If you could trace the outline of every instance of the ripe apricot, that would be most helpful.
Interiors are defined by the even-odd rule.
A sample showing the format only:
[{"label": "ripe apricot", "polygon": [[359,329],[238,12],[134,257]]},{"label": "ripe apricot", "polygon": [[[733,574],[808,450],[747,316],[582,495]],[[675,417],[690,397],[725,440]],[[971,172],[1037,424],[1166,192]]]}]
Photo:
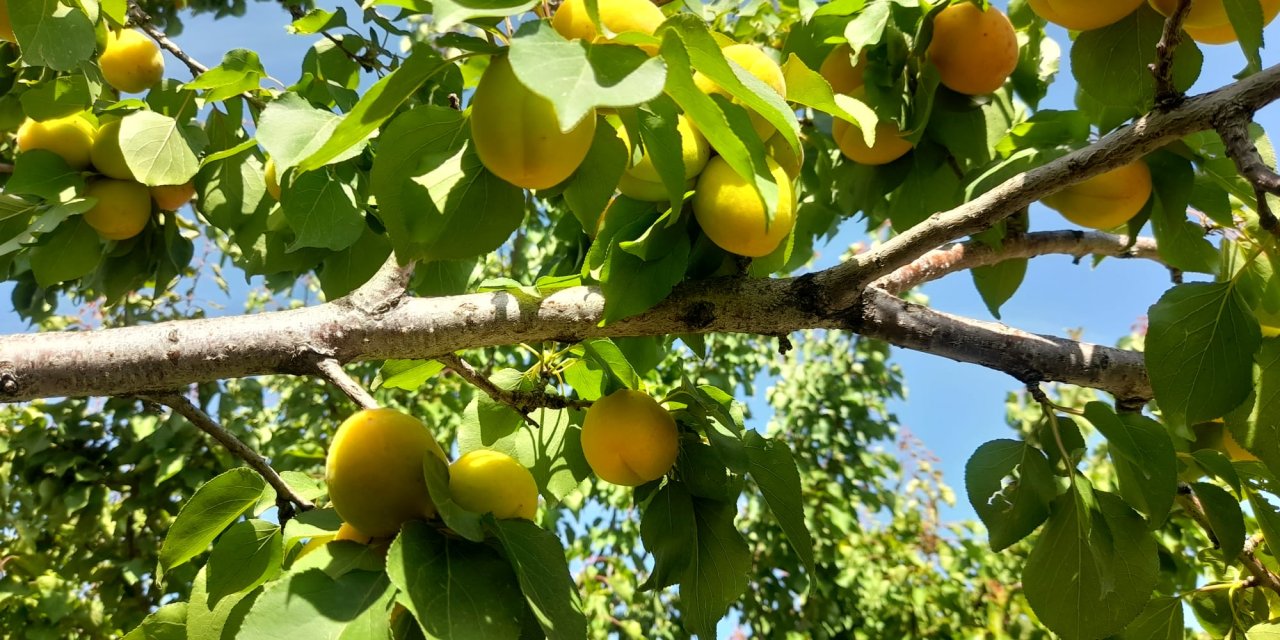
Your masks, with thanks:
[{"label": "ripe apricot", "polygon": [[479,449],[467,453],[451,464],[449,486],[453,500],[465,509],[480,514],[491,513],[498,519],[522,518],[532,521],[535,517],[538,498],[538,489],[532,474],[516,460],[498,451]]},{"label": "ripe apricot", "polygon": [[1149,169],[1143,161],[1137,161],[1102,174],[1063,189],[1041,200],[1045,205],[1057,211],[1070,221],[1081,226],[1102,230],[1112,229],[1127,222],[1141,210],[1151,195],[1152,181]]},{"label": "ripe apricot", "polygon": [[95,136],[91,151],[91,161],[95,169],[100,173],[109,177],[121,180],[135,180],[134,175],[127,164],[121,148],[119,136],[121,125],[121,120],[113,120],[102,125]]},{"label": "ripe apricot", "polygon": [[8,8],[7,0],[0,0],[0,41],[16,42],[16,38],[13,30]]},{"label": "ripe apricot", "polygon": [[326,462],[326,479],[331,503],[342,520],[364,534],[374,537],[394,536],[406,520],[434,517],[436,511],[427,490],[423,468],[425,457],[430,454],[447,463],[445,455],[425,424],[413,417],[393,409],[382,408],[358,411],[340,425],[330,446]]},{"label": "ripe apricot", "polygon": [[266,191],[274,199],[279,201],[281,197],[281,186],[278,178],[276,166],[272,158],[267,158],[264,168],[264,178]]},{"label": "ripe apricot", "polygon": [[598,477],[613,484],[628,486],[637,486],[660,478],[668,472],[675,463],[678,453],[678,435],[675,422],[671,415],[650,396],[638,391],[623,389],[596,401],[587,411],[582,428],[581,441],[584,455],[589,465]]},{"label": "ripe apricot", "polygon": [[83,214],[84,220],[104,238],[114,240],[122,240],[134,237],[144,229],[151,213],[151,201],[148,189],[139,183],[132,181],[109,179],[98,179],[88,184],[84,196],[96,198],[97,202]]},{"label": "ripe apricot", "polygon": [[[835,117],[832,128],[832,136],[844,155],[857,163],[867,165],[883,165],[894,161],[906,154],[913,148],[912,144],[903,138],[902,133],[897,124],[889,120],[879,120],[876,125],[874,145],[869,147],[865,142],[860,127]],[[859,99],[865,99],[865,90],[860,89],[853,92],[853,96]]]},{"label": "ripe apricot", "polygon": [[568,132],[562,132],[558,124],[553,103],[532,92],[520,82],[505,56],[494,56],[474,92],[471,107],[471,130],[476,152],[484,166],[500,178],[525,189],[545,189],[560,183],[572,175],[585,157],[593,140],[596,123],[594,113],[590,113]]},{"label": "ripe apricot", "polygon": [[778,200],[774,219],[766,229],[765,208],[752,184],[740,176],[720,156],[711,160],[699,178],[693,200],[693,210],[700,227],[715,244],[732,253],[750,257],[762,257],[774,251],[794,227],[796,203],[791,178],[783,168],[771,159],[766,159],[770,172],[778,186]]},{"label": "ripe apricot", "polygon": [[1271,313],[1260,308],[1255,311],[1255,315],[1259,320],[1264,337],[1275,337],[1280,336],[1280,313]]},{"label": "ripe apricot", "polygon": [[91,150],[94,142],[95,128],[91,123],[78,115],[39,121],[28,119],[19,127],[17,134],[17,147],[20,152],[42,149],[58,154],[72,169],[84,169],[89,166]]},{"label": "ripe apricot", "polygon": [[[599,0],[597,4],[598,18],[605,29],[615,34],[634,33],[653,35],[658,27],[665,20],[665,16],[659,8],[648,0]],[[552,27],[562,36],[567,39],[581,39],[590,42],[599,42],[613,40],[599,34],[589,17],[583,0],[566,0],[556,11],[552,21]],[[656,54],[656,47],[646,46],[641,48]]]},{"label": "ripe apricot", "polygon": [[161,211],[176,211],[191,200],[195,193],[195,185],[189,181],[180,185],[164,185],[151,187],[150,192],[153,200]]},{"label": "ripe apricot", "polygon": [[949,6],[935,17],[933,36],[927,55],[940,74],[941,82],[952,90],[969,95],[980,95],[993,92],[1002,86],[1015,69],[1018,58],[1018,48],[1016,32],[1006,15],[993,6],[984,11],[974,4],[966,2]]},{"label": "ripe apricot", "polygon": [[[1222,0],[1192,0],[1190,12],[1184,22],[1184,30],[1195,41],[1206,44],[1226,44],[1238,41],[1238,36],[1231,24]],[[1261,0],[1264,26],[1270,24],[1280,12],[1280,0]],[[1177,7],[1177,0],[1150,0],[1150,5],[1163,15],[1169,16]]]},{"label": "ripe apricot", "polygon": [[803,147],[798,155],[781,134],[775,134],[765,142],[766,156],[779,164],[793,180],[798,179],[802,169],[804,161]]},{"label": "ripe apricot", "polygon": [[336,534],[334,535],[333,540],[338,541],[353,541],[363,544],[367,544],[373,539],[349,524],[344,522],[340,526]]},{"label": "ripe apricot", "polygon": [[[661,201],[667,199],[666,190],[646,148],[637,162],[625,170],[618,186],[620,192],[635,199],[649,201]],[[679,115],[677,121],[677,131],[681,140],[681,152],[685,179],[689,181],[701,172],[710,158],[710,148],[706,140],[685,115]],[[632,146],[625,128],[620,127],[617,132],[629,150]]]},{"label": "ripe apricot", "polygon": [[826,57],[820,67],[819,72],[830,85],[833,91],[838,94],[849,94],[864,85],[864,73],[866,62],[865,52],[860,55],[856,64],[852,62],[852,48],[847,44],[841,44],[834,48]]},{"label": "ripe apricot", "polygon": [[158,83],[163,78],[164,68],[164,61],[159,47],[145,35],[135,30],[122,30],[118,32],[109,32],[105,49],[99,59],[99,64],[105,80],[114,88],[124,93],[136,93],[144,91]]},{"label": "ripe apricot", "polygon": [[[733,44],[721,50],[728,61],[737,65],[760,80],[780,96],[786,96],[785,78],[780,66],[762,50],[750,44]],[[696,72],[694,76],[694,81],[698,88],[709,95],[718,94],[731,99],[729,92],[701,72]],[[774,133],[775,127],[758,114],[751,111],[750,115],[752,127],[763,141]]]},{"label": "ripe apricot", "polygon": [[1032,10],[1046,20],[1072,30],[1083,31],[1097,29],[1112,24],[1129,15],[1142,4],[1142,0],[1028,0]]}]

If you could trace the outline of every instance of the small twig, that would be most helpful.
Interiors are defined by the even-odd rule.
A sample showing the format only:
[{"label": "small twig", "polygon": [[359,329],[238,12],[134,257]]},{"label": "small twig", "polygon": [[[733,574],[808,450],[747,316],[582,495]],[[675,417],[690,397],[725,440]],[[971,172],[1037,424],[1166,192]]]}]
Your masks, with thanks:
[{"label": "small twig", "polygon": [[1227,155],[1232,159],[1241,176],[1253,185],[1257,199],[1260,223],[1263,228],[1273,234],[1280,235],[1280,224],[1267,202],[1267,194],[1280,195],[1280,175],[1266,165],[1249,133],[1250,113],[1249,117],[1236,116],[1216,123],[1216,128],[1224,143]]},{"label": "small twig", "polygon": [[[319,33],[331,42],[351,60],[361,66],[364,71],[369,72],[386,68],[375,56],[361,56],[347,49],[342,42],[326,30],[320,30]],[[287,0],[279,0],[280,4],[290,15],[294,21],[304,18],[307,12],[302,7]]]},{"label": "small twig", "polygon": [[159,46],[172,54],[187,66],[193,77],[199,76],[208,70],[208,67],[193,58],[167,37],[165,33],[154,26],[151,22],[150,16],[137,4],[136,0],[128,0],[128,14],[140,29],[154,40]]},{"label": "small twig", "polygon": [[0,163],[0,174],[12,174],[14,171],[14,165],[11,163]]},{"label": "small twig", "polygon": [[313,366],[318,374],[336,387],[363,409],[377,409],[380,405],[366,389],[346,372],[337,360],[329,357],[317,356],[313,362]]},{"label": "small twig", "polygon": [[469,383],[478,388],[495,401],[508,405],[520,413],[529,424],[535,427],[539,426],[528,414],[537,409],[545,409],[587,408],[592,404],[586,401],[573,399],[558,395],[541,392],[511,391],[499,388],[468,363],[455,354],[449,353],[436,358]]},{"label": "small twig", "polygon": [[[1256,556],[1255,552],[1257,547],[1263,540],[1262,534],[1256,534],[1245,541],[1244,547],[1237,558],[1258,584],[1280,594],[1280,577],[1266,568]],[[1189,485],[1180,484],[1178,488],[1177,501],[1187,513],[1204,531],[1215,548],[1221,548],[1220,542],[1214,533],[1210,522],[1201,502]]]},{"label": "small twig", "polygon": [[1156,79],[1155,107],[1159,109],[1164,109],[1176,106],[1185,99],[1185,95],[1176,88],[1173,82],[1173,63],[1176,50],[1183,38],[1183,24],[1191,9],[1192,0],[1179,0],[1173,13],[1166,19],[1161,37],[1156,46],[1156,61],[1148,66]]},{"label": "small twig", "polygon": [[176,392],[148,396],[143,398],[169,407],[177,413],[185,417],[195,426],[215,439],[234,455],[242,460],[265,479],[267,483],[275,489],[277,496],[277,506],[280,511],[280,519],[282,523],[293,517],[295,505],[298,511],[306,511],[314,508],[314,504],[296,493],[258,452],[242,442],[184,395]]}]

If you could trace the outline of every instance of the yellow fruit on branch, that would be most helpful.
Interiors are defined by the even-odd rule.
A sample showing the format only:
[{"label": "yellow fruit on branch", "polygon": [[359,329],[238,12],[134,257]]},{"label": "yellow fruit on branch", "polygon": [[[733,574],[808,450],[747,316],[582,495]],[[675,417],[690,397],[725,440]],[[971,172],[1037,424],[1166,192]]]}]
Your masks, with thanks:
[{"label": "yellow fruit on branch", "polygon": [[195,186],[191,181],[180,185],[168,185],[154,186],[150,188],[151,195],[158,208],[163,211],[176,211],[186,204],[195,196]]},{"label": "yellow fruit on branch", "polygon": [[1275,313],[1269,312],[1261,308],[1255,309],[1255,315],[1259,321],[1261,326],[1263,336],[1268,338],[1280,336],[1280,313]]},{"label": "yellow fruit on branch", "polygon": [[641,392],[632,390],[619,390],[595,402],[587,411],[582,428],[581,442],[585,458],[596,475],[607,482],[624,486],[638,486],[660,478],[668,472],[675,463],[678,453],[678,433],[673,417],[651,397]]},{"label": "yellow fruit on branch", "polygon": [[476,88],[471,104],[471,132],[477,155],[487,169],[504,180],[526,189],[545,189],[560,183],[572,175],[585,157],[593,140],[596,122],[594,113],[590,113],[567,133],[560,130],[553,104],[548,100],[532,92],[520,82],[506,56],[494,56]]},{"label": "yellow fruit on branch", "polygon": [[447,464],[445,455],[425,424],[413,417],[393,409],[382,408],[358,411],[340,425],[330,445],[326,463],[326,481],[332,505],[344,522],[371,537],[394,536],[407,520],[433,517],[436,511],[428,493],[423,468],[425,457],[431,454]]},{"label": "yellow fruit on branch", "polygon": [[849,94],[864,85],[864,74],[866,63],[865,51],[860,55],[856,64],[852,60],[852,48],[846,44],[841,44],[834,48],[826,57],[820,67],[819,72],[830,85],[833,91],[838,94]]},{"label": "yellow fruit on branch", "polygon": [[[785,77],[780,66],[762,50],[750,44],[734,44],[721,49],[722,53],[729,62],[735,63],[748,73],[760,80],[781,97],[785,97],[786,93]],[[700,72],[696,72],[693,79],[699,89],[709,95],[717,94],[732,100],[731,94],[712,79]],[[762,141],[771,136],[775,130],[774,126],[759,114],[750,111],[751,125]]]},{"label": "yellow fruit on branch", "polygon": [[1142,4],[1143,0],[1028,0],[1033,11],[1046,20],[1072,30],[1082,31],[1096,29],[1113,24],[1132,13]]},{"label": "yellow fruit on branch", "polygon": [[151,200],[149,191],[145,186],[133,181],[109,179],[98,179],[89,183],[84,193],[86,197],[96,198],[96,203],[83,214],[84,220],[104,238],[114,240],[122,240],[134,237],[144,229],[151,214]]},{"label": "yellow fruit on branch", "polygon": [[942,84],[957,92],[970,95],[981,95],[993,92],[1000,88],[1016,68],[1018,57],[1018,48],[1016,32],[1006,15],[992,5],[984,12],[976,4],[965,2],[952,5],[940,12],[934,19],[933,34],[927,53],[929,60],[938,70]]},{"label": "yellow fruit on branch", "polygon": [[[651,201],[667,200],[666,190],[646,148],[635,164],[626,169],[618,187],[622,194],[638,200]],[[706,165],[710,157],[710,148],[706,140],[685,115],[679,115],[677,121],[677,129],[681,142],[681,153],[685,179],[689,180],[697,176]],[[630,151],[632,146],[625,128],[618,127],[619,136]]]},{"label": "yellow fruit on branch", "polygon": [[524,518],[531,521],[535,517],[538,498],[538,489],[535,481],[529,470],[508,455],[496,451],[480,449],[468,452],[449,466],[449,487],[453,500],[465,509],[480,514],[491,513],[498,519]]},{"label": "yellow fruit on branch", "polygon": [[779,132],[767,140],[765,144],[766,156],[779,164],[793,181],[799,178],[804,162],[804,154],[802,146],[799,155],[795,152],[783,136]]},{"label": "yellow fruit on branch", "polygon": [[[1223,0],[1192,0],[1190,10],[1183,24],[1186,33],[1198,42],[1206,44],[1226,44],[1238,41],[1238,37],[1226,11]],[[1261,7],[1263,15],[1263,26],[1270,24],[1280,13],[1280,0],[1261,0]],[[1172,15],[1178,5],[1178,0],[1149,0],[1150,5],[1164,16]]]},{"label": "yellow fruit on branch", "polygon": [[1081,226],[1102,230],[1109,230],[1126,223],[1141,211],[1152,193],[1152,181],[1150,172],[1145,162],[1140,160],[1067,187],[1041,200],[1045,205],[1057,211],[1070,221]]},{"label": "yellow fruit on branch", "polygon": [[275,162],[272,158],[267,158],[264,168],[264,177],[266,192],[274,199],[279,201],[282,193]]},{"label": "yellow fruit on branch", "polygon": [[[861,128],[839,118],[833,120],[832,133],[833,139],[846,157],[860,164],[869,165],[883,165],[894,161],[903,156],[913,148],[912,144],[904,138],[899,127],[890,120],[880,120],[876,123],[874,145],[868,146],[865,142]],[[865,101],[865,89],[859,89],[850,94],[854,97]]]},{"label": "yellow fruit on branch", "polygon": [[127,29],[108,33],[106,46],[98,61],[104,78],[115,89],[127,93],[136,93],[144,91],[158,83],[164,76],[164,61],[159,47],[145,35],[135,30]]},{"label": "yellow fruit on branch", "polygon": [[790,233],[795,223],[796,198],[790,177],[780,165],[767,158],[768,168],[778,187],[778,197],[775,217],[766,229],[765,207],[753,185],[742,177],[720,156],[711,160],[699,178],[692,205],[695,216],[704,233],[716,244],[729,252],[748,257],[761,257],[772,253]]},{"label": "yellow fruit on branch", "polygon": [[344,522],[340,526],[336,534],[334,535],[333,540],[338,541],[350,541],[357,542],[361,544],[368,544],[372,538],[349,524]]},{"label": "yellow fruit on branch", "polygon": [[42,149],[58,154],[73,169],[82,170],[89,166],[95,135],[95,128],[91,123],[78,115],[39,121],[28,119],[19,128],[17,134],[17,147],[20,152]]},{"label": "yellow fruit on branch", "polygon": [[[666,18],[661,10],[649,0],[598,0],[597,5],[598,17],[603,27],[614,34],[633,33],[652,35]],[[599,35],[587,12],[584,0],[565,0],[556,11],[551,26],[563,37],[570,40],[581,39],[590,42],[608,41],[613,39]],[[656,52],[656,47],[644,46],[651,54]]]},{"label": "yellow fruit on branch", "polygon": [[134,174],[128,166],[120,144],[120,138],[121,120],[113,120],[102,125],[95,136],[91,152],[91,160],[94,167],[99,173],[109,177],[121,180],[134,180]]}]

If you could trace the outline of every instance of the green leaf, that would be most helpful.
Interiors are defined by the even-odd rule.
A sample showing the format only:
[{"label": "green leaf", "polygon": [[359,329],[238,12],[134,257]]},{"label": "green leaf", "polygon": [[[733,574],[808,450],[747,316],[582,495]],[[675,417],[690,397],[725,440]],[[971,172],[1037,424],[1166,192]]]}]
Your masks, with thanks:
[{"label": "green leaf", "polygon": [[452,498],[449,486],[449,468],[447,463],[433,455],[426,455],[423,460],[424,472],[429,496],[441,518],[447,526],[459,535],[469,540],[480,542],[484,540],[485,536],[480,520],[480,515],[469,511],[457,504]]},{"label": "green leaf", "polygon": [[[271,103],[263,110],[255,136],[273,160],[279,173],[296,165],[313,154],[322,146],[343,119],[329,111],[315,108],[295,93],[287,93]],[[367,138],[357,141],[344,151],[335,155],[327,164],[339,162],[358,156],[367,145]]]},{"label": "green leaf", "polygon": [[[29,244],[37,237],[50,233],[60,226],[68,218],[88,210],[93,205],[86,199],[81,199],[55,205],[46,209],[32,222],[23,230],[0,245],[0,256],[12,253]],[[26,207],[15,212],[14,215],[21,215]]]},{"label": "green leaf", "polygon": [[804,502],[799,471],[790,449],[782,439],[766,440],[755,431],[745,432],[743,439],[748,459],[748,472],[759,487],[766,503],[786,535],[788,540],[808,572],[813,576],[815,569],[812,538],[804,518]]},{"label": "green leaf", "polygon": [[214,602],[209,598],[207,590],[206,569],[201,569],[193,582],[187,612],[185,640],[220,640],[235,637],[254,602],[263,589],[260,587],[250,592],[224,597]]},{"label": "green leaf", "polygon": [[487,523],[503,547],[518,580],[526,601],[549,640],[568,640],[587,637],[587,625],[582,611],[581,598],[570,574],[562,544],[555,534],[540,528],[533,523],[522,519],[496,520],[491,516],[486,516]]},{"label": "green leaf", "polygon": [[530,10],[537,4],[537,0],[432,0],[431,4],[433,19],[433,28],[443,32],[456,25],[477,18],[514,16]]},{"label": "green leaf", "polygon": [[40,121],[69,116],[84,111],[89,108],[100,93],[100,86],[91,85],[88,78],[82,73],[72,73],[40,82],[21,94],[20,100],[24,114],[29,118]]},{"label": "green leaf", "polygon": [[992,265],[973,268],[971,272],[976,287],[988,309],[996,319],[1000,318],[999,308],[1011,298],[1023,282],[1029,261],[1025,259],[1009,259]]},{"label": "green leaf", "polygon": [[609,44],[593,45],[577,40],[569,42],[552,28],[550,21],[525,21],[511,41],[509,58],[513,70],[521,83],[553,104],[561,131],[569,132],[587,117],[593,117],[594,109],[633,106],[649,101],[662,93],[666,72],[661,58],[651,57],[639,48]]},{"label": "green leaf", "polygon": [[1146,516],[1152,528],[1160,527],[1172,507],[1177,487],[1177,459],[1171,438],[1162,425],[1142,415],[1131,413],[1117,414],[1108,404],[1094,401],[1085,406],[1085,416],[1108,441],[1119,480],[1121,492],[1135,508]]},{"label": "green leaf", "polygon": [[609,338],[592,338],[581,342],[585,357],[593,361],[604,370],[608,372],[612,379],[628,389],[638,389],[640,385],[640,379],[635,370],[622,351]]},{"label": "green leaf", "polygon": [[501,638],[515,638],[520,635],[523,600],[517,579],[507,561],[487,545],[455,539],[437,532],[431,525],[421,521],[409,521],[392,544],[387,559],[387,576],[408,597],[402,602],[413,614],[429,637],[459,640]]},{"label": "green leaf", "polygon": [[310,171],[329,164],[356,145],[361,144],[383,123],[399,111],[401,105],[411,96],[431,77],[449,67],[452,63],[444,61],[428,44],[414,45],[410,54],[398,68],[376,82],[335,128],[323,145],[297,165],[303,171]]},{"label": "green leaf", "polygon": [[683,570],[680,581],[680,599],[678,603],[686,629],[703,638],[716,638],[716,625],[727,612],[730,606],[740,598],[748,586],[751,557],[749,548],[734,524],[734,519],[737,509],[733,503],[694,499],[694,530],[686,533],[693,535],[689,563]]},{"label": "green leaf", "polygon": [[360,238],[366,228],[366,223],[352,186],[325,171],[316,171],[297,175],[288,190],[283,190],[281,204],[285,217],[297,236],[288,250],[292,251],[305,247],[314,247],[338,251],[351,246]]},{"label": "green leaf", "polygon": [[663,240],[656,243],[666,249],[657,260],[645,260],[621,248],[622,243],[640,239],[652,226],[645,219],[641,219],[614,236],[610,244],[619,245],[609,249],[599,276],[605,301],[602,325],[643,313],[666,298],[684,278],[687,269],[691,244],[687,233],[683,227],[670,227],[663,225],[657,229]]},{"label": "green leaf", "polygon": [[96,49],[96,43],[93,23],[77,3],[66,0],[24,0],[12,3],[9,9],[9,18],[22,54],[22,61],[27,65],[47,67],[59,71],[71,71],[83,62],[88,61]]},{"label": "green leaf", "polygon": [[41,237],[41,242],[30,252],[31,270],[38,283],[45,288],[59,283],[75,280],[92,272],[99,264],[103,255],[103,244],[96,231],[86,223],[82,217],[75,217],[58,226],[55,230]]},{"label": "green leaf", "polygon": [[1247,67],[1235,77],[1242,78],[1262,70],[1262,62],[1259,50],[1263,45],[1263,34],[1265,23],[1262,7],[1258,0],[1222,0],[1231,27],[1234,31],[1241,49],[1247,61]]},{"label": "green leaf", "polygon": [[1152,598],[1138,617],[1128,625],[1120,636],[1120,640],[1183,640],[1185,632],[1182,601],[1172,597]]},{"label": "green leaf", "polygon": [[890,17],[890,12],[893,2],[869,2],[846,26],[842,33],[855,53],[859,52],[865,47],[874,45],[880,42]]},{"label": "green leaf", "polygon": [[[1165,18],[1150,7],[1142,4],[1135,12],[1113,24],[1081,33],[1071,46],[1071,69],[1082,90],[1104,105],[1146,111],[1154,104],[1155,82],[1148,66],[1156,60],[1156,45],[1162,34]],[[1179,91],[1190,89],[1200,74],[1203,56],[1195,42],[1186,39],[1174,54],[1172,82]]]},{"label": "green leaf", "polygon": [[345,9],[339,7],[333,13],[322,9],[312,9],[308,11],[300,18],[293,21],[287,30],[293,33],[303,35],[314,34],[329,29],[347,26],[347,18]]},{"label": "green leaf", "polygon": [[211,102],[221,101],[236,97],[243,93],[258,90],[261,82],[267,75],[256,52],[245,49],[234,49],[225,53],[221,64],[206,71],[183,87],[189,90],[205,90],[204,100]]},{"label": "green leaf", "polygon": [[[672,211],[678,214],[682,208],[687,187],[683,155],[684,143],[679,128],[678,110],[674,102],[665,96],[651,101],[636,109],[639,137],[643,143],[644,151],[660,178],[670,200]],[[676,216],[667,218],[670,227]],[[651,256],[640,255],[646,260]]]},{"label": "green leaf", "polygon": [[994,551],[1000,551],[1024,538],[1041,525],[1049,516],[1049,506],[1056,493],[1051,467],[1042,452],[1020,441],[1003,439],[988,442],[979,447],[966,463],[965,482],[970,503],[988,530],[989,543]]},{"label": "green leaf", "polygon": [[934,213],[947,210],[961,201],[961,181],[941,153],[931,153],[923,149],[918,149],[910,155],[911,169],[905,180],[893,193],[889,205],[888,214],[894,230],[901,232],[923,221]]},{"label": "green leaf", "polygon": [[217,536],[241,515],[254,506],[269,488],[257,473],[246,467],[238,467],[221,474],[202,485],[182,507],[171,525],[160,550],[159,558],[162,569],[167,571],[204,552]]},{"label": "green leaf", "polygon": [[120,145],[127,164],[137,181],[149,186],[184,184],[195,176],[199,168],[199,163],[186,129],[173,118],[149,111],[137,111],[122,119],[120,130]]},{"label": "green leaf", "polygon": [[1187,213],[1195,182],[1195,172],[1189,160],[1167,152],[1149,155],[1146,159],[1151,168],[1154,191],[1153,204],[1150,217],[1160,256],[1170,265],[1189,272],[1216,273],[1220,254],[1206,238],[1203,227],[1187,219]]},{"label": "green leaf", "polygon": [[184,602],[175,602],[163,606],[146,617],[139,626],[129,633],[123,636],[122,640],[187,640],[186,622],[188,605]]},{"label": "green leaf", "polygon": [[378,388],[391,388],[409,391],[417,391],[429,380],[441,372],[446,366],[437,360],[388,360],[383,363],[379,373],[380,377]]},{"label": "green leaf", "polygon": [[389,621],[394,592],[385,574],[369,571],[352,571],[334,579],[318,568],[287,574],[280,579],[267,585],[244,620],[239,638],[297,638],[347,640],[382,638],[390,637]]},{"label": "green leaf", "polygon": [[[71,169],[59,155],[47,150],[38,149],[22,153],[17,157],[12,174],[4,186],[4,191],[8,193],[34,196],[53,201],[63,200],[84,188],[84,181],[81,172]],[[0,215],[4,219],[10,216]]]},{"label": "green leaf", "polygon": [[204,570],[207,577],[208,598],[215,603],[222,598],[235,593],[250,590],[272,578],[279,573],[283,557],[283,540],[280,527],[272,523],[257,519],[249,519],[232,525],[216,542]]},{"label": "green leaf", "polygon": [[566,186],[563,193],[566,203],[588,235],[594,235],[603,212],[607,208],[626,166],[627,160],[626,148],[617,136],[615,129],[601,121],[596,127],[592,145],[583,161]]},{"label": "green leaf", "polygon": [[[860,125],[866,135],[871,135],[873,139],[868,145],[874,144],[874,131],[877,120],[873,111],[868,110],[862,101],[837,97],[827,80],[804,64],[793,52],[782,66],[784,75],[788,101],[819,110],[852,123]],[[862,107],[856,115],[845,109],[855,107]]]},{"label": "green leaf", "polygon": [[1273,474],[1280,473],[1280,338],[1270,338],[1262,340],[1262,345],[1256,357],[1252,387],[1256,395],[1256,401],[1246,421],[1227,420],[1227,427],[1236,441],[1259,458]]},{"label": "green leaf", "polygon": [[1051,630],[1066,640],[1091,640],[1119,632],[1144,610],[1158,579],[1158,562],[1156,545],[1142,518],[1114,494],[1094,491],[1097,508],[1086,507],[1087,480],[1077,476],[1073,489],[1055,500],[1049,520],[1031,552],[1023,572],[1023,584],[1027,600],[1041,621]]},{"label": "green leaf", "polygon": [[1236,498],[1217,485],[1201,482],[1192,483],[1192,490],[1202,505],[1219,548],[1227,564],[1233,564],[1242,551],[1246,535],[1243,513]]},{"label": "green leaf", "polygon": [[683,484],[672,482],[662,487],[645,508],[640,525],[640,536],[646,550],[654,556],[653,566],[648,579],[640,586],[640,590],[661,589],[677,583],[693,558],[695,545],[688,535],[696,529],[693,500]]},{"label": "green leaf", "polygon": [[1248,395],[1252,386],[1252,363],[1261,341],[1259,325],[1233,284],[1228,283],[1189,283],[1173,287],[1149,310],[1149,327],[1146,343],[1145,359],[1157,401],[1165,415],[1176,424],[1190,424],[1218,418],[1239,405]]},{"label": "green leaf", "polygon": [[392,250],[387,238],[366,225],[360,237],[355,243],[343,250],[325,257],[318,273],[322,290],[327,300],[333,300],[346,295],[368,281],[386,261]]}]

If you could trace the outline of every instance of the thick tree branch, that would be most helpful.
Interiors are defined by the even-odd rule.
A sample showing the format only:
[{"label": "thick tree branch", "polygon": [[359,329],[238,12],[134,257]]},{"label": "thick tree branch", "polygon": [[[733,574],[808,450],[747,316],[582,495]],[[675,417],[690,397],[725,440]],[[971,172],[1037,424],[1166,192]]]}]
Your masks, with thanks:
[{"label": "thick tree branch", "polygon": [[248,466],[261,475],[277,493],[277,505],[281,510],[283,520],[293,513],[295,505],[301,512],[315,507],[312,503],[295,492],[258,452],[242,442],[184,395],[174,392],[148,395],[146,399],[165,405],[186,418],[195,426],[215,439],[234,455],[244,461]]},{"label": "thick tree branch", "polygon": [[1113,132],[1091,145],[1012,178],[972,200],[949,211],[935,213],[926,220],[843,265],[824,274],[821,284],[839,290],[829,304],[836,307],[851,307],[865,287],[945,243],[983,230],[1038,200],[1063,188],[1132,162],[1168,143],[1188,134],[1208,129],[1225,113],[1250,113],[1280,98],[1280,66],[1273,66],[1245,79],[1212,92],[1191,98],[1175,108],[1148,114]]},{"label": "thick tree branch", "polygon": [[363,409],[375,409],[379,407],[378,403],[368,391],[345,371],[340,363],[335,359],[323,357],[316,357],[313,365],[317,373],[336,387]]},{"label": "thick tree branch", "polygon": [[1131,246],[1127,237],[1097,232],[1067,231],[1034,232],[1006,242],[999,250],[978,241],[956,243],[948,247],[931,251],[873,284],[892,293],[900,293],[955,272],[991,265],[1007,260],[1053,254],[1062,254],[1080,258],[1088,255],[1146,259],[1160,262],[1154,239],[1139,237]]},{"label": "thick tree branch", "polygon": [[[1256,556],[1255,552],[1262,539],[1260,535],[1256,535],[1246,540],[1244,547],[1237,559],[1260,585],[1280,594],[1280,577],[1266,568]],[[1180,485],[1177,496],[1177,502],[1205,533],[1215,548],[1222,548],[1214,532],[1201,502],[1189,485]]]},{"label": "thick tree branch", "polygon": [[1265,164],[1250,134],[1249,129],[1252,113],[1247,117],[1243,116],[1224,119],[1216,127],[1223,141],[1228,155],[1233,161],[1241,175],[1252,184],[1256,192],[1258,212],[1261,226],[1272,233],[1280,233],[1280,226],[1266,199],[1267,194],[1280,195],[1280,175]]},{"label": "thick tree branch", "polygon": [[1183,24],[1191,8],[1192,0],[1178,0],[1175,10],[1165,21],[1161,37],[1156,46],[1157,61],[1149,66],[1156,81],[1155,105],[1159,108],[1169,108],[1181,102],[1185,97],[1173,84],[1173,64],[1175,52],[1183,37]]},{"label": "thick tree branch", "polygon": [[499,387],[455,353],[441,354],[437,359],[469,383],[478,388],[495,401],[508,405],[520,413],[533,427],[539,425],[527,415],[535,410],[543,408],[558,409],[589,407],[591,403],[546,393],[516,391],[506,390]]}]

